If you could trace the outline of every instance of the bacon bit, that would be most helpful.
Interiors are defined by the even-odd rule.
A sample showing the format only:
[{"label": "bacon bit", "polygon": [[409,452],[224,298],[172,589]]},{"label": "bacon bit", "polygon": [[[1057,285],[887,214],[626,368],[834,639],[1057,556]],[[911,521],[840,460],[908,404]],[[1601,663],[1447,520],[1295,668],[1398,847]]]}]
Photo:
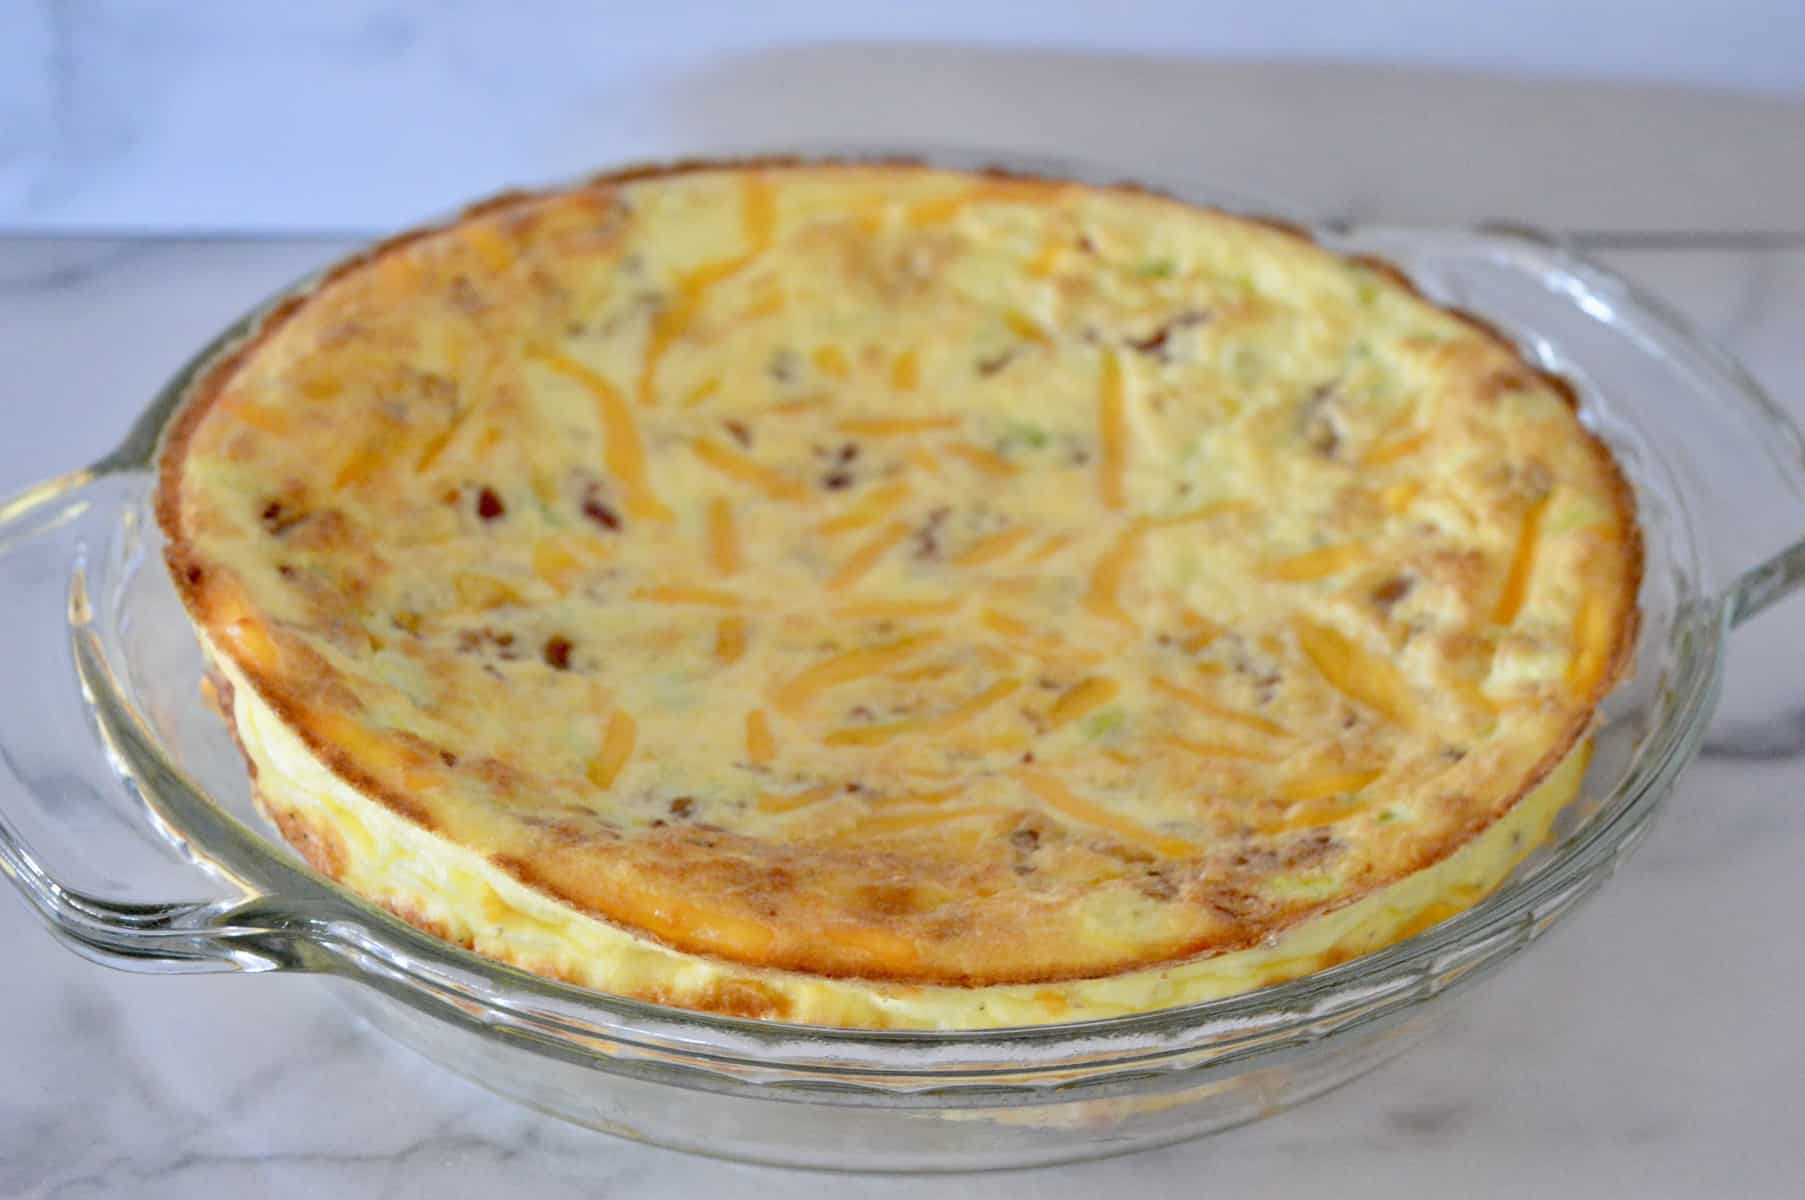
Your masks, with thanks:
[{"label": "bacon bit", "polygon": [[1373,590],[1371,598],[1375,606],[1382,612],[1389,614],[1391,609],[1408,595],[1414,585],[1414,580],[1408,576],[1400,575],[1391,577]]},{"label": "bacon bit", "polygon": [[981,377],[991,377],[1002,371],[1016,356],[1016,351],[1013,347],[988,358],[979,360],[976,365],[976,370]]},{"label": "bacon bit", "polygon": [[963,460],[984,474],[998,478],[1013,476],[1019,472],[1020,468],[996,452],[963,442],[956,442],[946,446],[946,452]]},{"label": "bacon bit", "polygon": [[1126,345],[1140,353],[1165,358],[1170,336],[1176,331],[1207,322],[1210,314],[1199,310],[1188,310],[1171,318],[1144,339],[1128,339]]},{"label": "bacon bit", "polygon": [[622,521],[618,514],[596,495],[586,495],[581,505],[581,514],[596,524],[609,531],[619,531],[622,527]]},{"label": "bacon bit", "polygon": [[746,717],[746,742],[748,759],[756,765],[765,765],[772,761],[776,753],[776,745],[767,716],[763,710],[752,710]]},{"label": "bacon bit", "polygon": [[476,508],[477,515],[485,521],[491,521],[499,518],[505,514],[505,506],[498,495],[492,488],[485,486],[479,491]]},{"label": "bacon bit", "polygon": [[260,519],[267,532],[275,536],[279,536],[295,525],[306,519],[306,514],[288,514],[280,501],[270,500],[260,512]]},{"label": "bacon bit", "polygon": [[546,664],[557,670],[564,671],[569,670],[573,645],[569,639],[561,635],[554,635],[545,642],[543,649],[543,657]]},{"label": "bacon bit", "polygon": [[733,615],[721,618],[717,626],[714,653],[717,662],[723,665],[731,665],[744,656],[748,639],[747,626],[743,617]]}]

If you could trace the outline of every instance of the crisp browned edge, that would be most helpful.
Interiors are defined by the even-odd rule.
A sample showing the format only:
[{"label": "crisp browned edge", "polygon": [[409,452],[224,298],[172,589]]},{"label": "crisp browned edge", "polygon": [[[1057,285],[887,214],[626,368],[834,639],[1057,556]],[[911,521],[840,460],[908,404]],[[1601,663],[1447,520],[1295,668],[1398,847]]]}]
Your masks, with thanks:
[{"label": "crisp browned edge", "polygon": [[[185,608],[198,627],[210,628],[203,581],[207,567],[182,528],[178,498],[182,466],[193,434],[240,364],[317,295],[339,279],[417,241],[443,234],[471,219],[509,208],[639,181],[717,170],[872,168],[943,170],[972,177],[1061,184],[1097,191],[1138,194],[1227,219],[1265,226],[1329,255],[1377,272],[1421,302],[1462,320],[1507,353],[1519,367],[1556,391],[1577,415],[1578,391],[1569,379],[1532,364],[1499,328],[1475,314],[1430,300],[1408,275],[1386,259],[1330,251],[1308,228],[1280,219],[1235,213],[1190,201],[1130,180],[1095,185],[997,166],[969,169],[943,168],[913,156],[814,159],[789,154],[735,158],[699,158],[635,164],[593,175],[572,186],[534,190],[508,190],[471,205],[443,221],[411,229],[368,246],[328,268],[301,291],[283,298],[259,319],[254,329],[196,376],[176,418],[165,431],[158,457],[155,514],[166,539],[165,560]],[[1516,791],[1504,796],[1384,875],[1361,879],[1359,888],[1278,923],[1258,925],[1237,941],[1201,941],[1171,953],[1128,961],[1114,971],[1065,974],[1054,972],[998,979],[837,971],[801,962],[746,962],[671,943],[585,907],[526,873],[490,857],[491,864],[572,909],[678,952],[721,961],[743,969],[776,969],[811,975],[918,985],[978,987],[1068,982],[1111,976],[1249,948],[1363,898],[1450,857],[1508,812],[1559,765],[1591,727],[1599,704],[1621,679],[1633,655],[1640,624],[1639,596],[1644,566],[1644,549],[1633,490],[1603,439],[1581,421],[1576,424],[1612,484],[1616,514],[1629,536],[1628,561],[1619,595],[1628,599],[1611,662],[1585,704]],[[296,703],[269,679],[234,654],[233,663],[263,701],[337,777],[428,832],[436,832],[429,813],[410,798],[380,784],[346,754],[313,731]],[[222,638],[217,652],[232,655]]]}]

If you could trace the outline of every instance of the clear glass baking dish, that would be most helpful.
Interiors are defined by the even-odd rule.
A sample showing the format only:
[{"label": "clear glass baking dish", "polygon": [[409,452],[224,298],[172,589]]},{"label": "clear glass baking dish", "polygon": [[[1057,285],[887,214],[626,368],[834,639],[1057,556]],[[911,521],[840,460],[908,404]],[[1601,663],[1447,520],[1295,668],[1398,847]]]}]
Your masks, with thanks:
[{"label": "clear glass baking dish", "polygon": [[[1649,550],[1633,675],[1609,698],[1582,797],[1563,814],[1554,836],[1491,898],[1404,943],[1299,980],[1223,1000],[1122,1018],[987,1032],[874,1032],[803,1027],[692,1013],[586,991],[489,961],[420,932],[309,870],[253,810],[243,764],[219,718],[199,701],[200,652],[160,561],[150,470],[163,427],[207,362],[256,326],[261,308],[225,331],[170,381],[115,453],[0,503],[0,636],[7,687],[0,689],[0,867],[63,941],[94,960],[136,971],[302,971],[327,976],[374,1025],[493,1090],[585,1126],[693,1151],[785,1165],[862,1170],[967,1170],[1083,1159],[1181,1140],[1278,1111],[1353,1078],[1411,1044],[1462,990],[1537,940],[1607,879],[1636,842],[1702,740],[1731,629],[1805,579],[1805,484],[1805,439],[1744,371],[1655,300],[1548,239],[1513,231],[1324,227],[1313,231],[1331,249],[1389,259],[1435,299],[1470,310],[1512,337],[1530,359],[1574,382],[1585,418],[1609,441],[1634,482]],[[1102,180],[1110,172],[999,155],[933,154],[929,159]],[[1215,188],[1169,179],[1146,182],[1197,202],[1247,212],[1247,204]]]}]

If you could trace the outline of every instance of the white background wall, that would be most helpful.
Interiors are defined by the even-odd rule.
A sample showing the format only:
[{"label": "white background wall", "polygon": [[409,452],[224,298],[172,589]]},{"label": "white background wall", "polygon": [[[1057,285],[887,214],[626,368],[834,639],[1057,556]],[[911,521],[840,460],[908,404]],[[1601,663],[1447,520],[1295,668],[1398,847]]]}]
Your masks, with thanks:
[{"label": "white background wall", "polygon": [[[1313,176],[1260,175],[1261,161],[1286,154],[1272,112],[1318,123],[1382,116],[1418,137],[1436,101],[1399,75],[1357,109],[1315,92],[1316,109],[1294,113],[1315,76],[1234,73],[1218,60],[1330,61],[1472,70],[1516,76],[1682,84],[1768,94],[1805,96],[1805,0],[1394,0],[1063,0],[1010,4],[957,0],[864,4],[835,0],[540,2],[330,0],[308,3],[9,0],[0,3],[0,229],[360,230],[393,226],[508,182],[538,180],[624,158],[845,137],[1080,149],[1144,161],[1196,143],[1206,168],[1311,195]],[[1550,98],[1583,93],[1495,85],[1461,121],[1493,120],[1503,138],[1540,104],[1536,137],[1547,137]],[[1643,138],[1643,153],[1660,157],[1658,129],[1620,112],[1602,146]],[[1787,121],[1756,100],[1746,116],[1723,110],[1730,123]],[[1434,135],[1459,141],[1458,122]],[[1601,94],[1646,98],[1647,88]]]}]

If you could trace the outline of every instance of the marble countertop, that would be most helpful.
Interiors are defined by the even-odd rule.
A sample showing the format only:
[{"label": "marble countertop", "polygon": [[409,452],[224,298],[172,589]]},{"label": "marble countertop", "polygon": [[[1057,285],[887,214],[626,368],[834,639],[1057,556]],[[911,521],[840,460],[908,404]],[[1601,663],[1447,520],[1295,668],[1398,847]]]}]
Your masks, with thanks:
[{"label": "marble countertop", "polygon": [[[1805,943],[1797,926],[1799,863],[1805,860],[1805,687],[1799,668],[1804,619],[1784,608],[1738,634],[1721,720],[1648,841],[1617,879],[1564,928],[1470,995],[1426,1045],[1342,1091],[1281,1116],[1199,1142],[1116,1160],[1013,1174],[996,1185],[1031,1196],[1325,1194],[1348,1197],[1415,1195],[1798,1195],[1805,1036],[1797,1017],[1805,983]],[[0,995],[0,1195],[33,1197],[390,1196],[438,1197],[753,1194],[892,1198],[964,1193],[970,1182],[806,1175],[722,1164],[570,1128],[492,1097],[360,1026],[318,980],[285,976],[143,977],[84,963],[52,941],[20,904],[0,893],[0,946],[13,964]],[[253,300],[343,248],[329,241],[0,240],[1,494],[106,450],[159,382],[204,339]],[[1661,292],[1736,351],[1798,417],[1805,415],[1805,239],[1730,239],[1608,251],[1603,258]]]}]

